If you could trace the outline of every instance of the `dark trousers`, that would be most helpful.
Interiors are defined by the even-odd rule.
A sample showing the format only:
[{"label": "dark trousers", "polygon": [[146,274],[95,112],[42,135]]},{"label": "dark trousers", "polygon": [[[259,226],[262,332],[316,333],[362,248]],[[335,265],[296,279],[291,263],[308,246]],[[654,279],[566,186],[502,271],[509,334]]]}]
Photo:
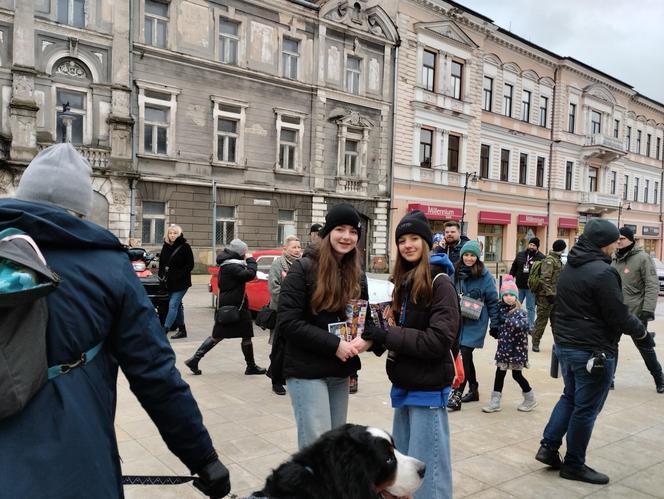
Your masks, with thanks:
[{"label": "dark trousers", "polygon": [[[644,361],[646,366],[656,383],[660,383],[664,381],[662,368],[657,358],[656,352],[653,347],[644,347],[639,345],[638,341],[631,337],[641,356]],[[648,321],[642,321],[647,332]],[[617,371],[618,355],[616,355],[616,369]]]},{"label": "dark trousers", "polygon": [[467,383],[470,383],[471,389],[478,384],[476,376],[476,372],[473,360],[473,354],[474,348],[464,346],[460,346],[460,350],[462,357],[463,364],[465,377],[464,381],[459,387],[460,392],[463,393],[464,390]]},{"label": "dark trousers", "polygon": [[[530,392],[531,387],[526,379],[523,375],[521,370],[512,370],[512,376],[514,380],[518,383],[523,393]],[[495,373],[494,386],[493,390],[497,392],[502,392],[504,385],[504,381],[506,377],[507,371],[499,368],[497,368]]]}]

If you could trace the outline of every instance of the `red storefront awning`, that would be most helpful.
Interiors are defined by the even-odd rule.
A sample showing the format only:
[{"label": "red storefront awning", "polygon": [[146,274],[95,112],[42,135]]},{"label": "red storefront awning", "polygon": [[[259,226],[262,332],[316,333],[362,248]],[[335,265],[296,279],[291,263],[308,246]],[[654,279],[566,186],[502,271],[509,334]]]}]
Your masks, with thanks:
[{"label": "red storefront awning", "polygon": [[420,210],[426,215],[427,219],[436,220],[451,220],[460,221],[462,216],[462,210],[458,208],[446,207],[444,206],[428,205],[416,203],[408,204],[408,211]]},{"label": "red storefront awning", "polygon": [[564,228],[577,229],[578,227],[578,218],[573,218],[559,217],[558,220],[558,227],[560,228]]},{"label": "red storefront awning", "polygon": [[511,222],[511,214],[502,212],[480,211],[479,214],[479,222],[482,223],[504,225],[509,225]]},{"label": "red storefront awning", "polygon": [[518,225],[527,226],[535,226],[539,227],[548,225],[548,217],[546,216],[525,214],[519,214],[517,221]]}]

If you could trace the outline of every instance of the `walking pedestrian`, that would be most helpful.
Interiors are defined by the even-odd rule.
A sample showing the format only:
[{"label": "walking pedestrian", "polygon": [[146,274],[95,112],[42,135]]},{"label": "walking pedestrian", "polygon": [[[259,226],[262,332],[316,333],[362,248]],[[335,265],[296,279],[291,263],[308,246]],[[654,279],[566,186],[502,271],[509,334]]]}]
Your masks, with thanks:
[{"label": "walking pedestrian", "polygon": [[0,231],[10,228],[21,229],[36,241],[50,267],[59,277],[59,286],[47,296],[48,320],[45,340],[48,366],[67,368],[67,372],[52,378],[41,388],[21,411],[0,421],[0,474],[2,481],[0,496],[8,498],[93,498],[118,499],[123,497],[120,459],[114,423],[116,412],[118,368],[122,369],[131,390],[156,426],[167,447],[192,473],[200,475],[196,483],[209,496],[217,498],[227,495],[231,489],[228,471],[219,460],[192,393],[175,366],[175,355],[151,304],[127,257],[126,249],[111,232],[85,219],[92,211],[93,193],[90,165],[69,143],[52,146],[40,152],[23,173],[14,199],[0,199]]},{"label": "walking pedestrian", "polygon": [[[282,255],[274,259],[269,272],[268,283],[268,288],[270,295],[269,307],[277,313],[278,309],[279,297],[282,282],[294,262],[302,256],[302,251],[300,241],[295,235],[289,235],[284,241]],[[279,395],[285,395],[286,391],[284,387],[285,381],[280,379],[272,379],[272,388],[273,392]],[[273,345],[276,327],[270,330],[269,344]]]},{"label": "walking pedestrian", "polygon": [[531,331],[533,329],[536,315],[536,307],[535,298],[528,286],[528,279],[531,267],[535,262],[543,259],[545,255],[539,251],[540,241],[536,236],[529,240],[526,250],[519,252],[516,256],[512,264],[509,274],[514,277],[519,293],[518,299],[521,304],[525,303],[528,313],[528,324]]},{"label": "walking pedestrian", "polygon": [[169,294],[168,312],[164,322],[164,329],[166,334],[175,326],[178,331],[171,339],[179,339],[187,337],[182,301],[188,289],[192,286],[191,273],[194,267],[193,253],[190,246],[184,237],[180,226],[173,224],[168,227],[159,258],[158,276],[164,281]]},{"label": "walking pedestrian", "polygon": [[[651,257],[645,253],[642,247],[636,245],[633,231],[628,227],[624,226],[619,229],[620,235],[618,241],[617,250],[612,259],[612,265],[620,275],[624,302],[628,307],[629,311],[640,319],[647,331],[648,322],[654,319],[654,313],[657,303],[659,292],[659,282],[656,270]],[[653,345],[649,337],[644,340],[637,340],[632,337],[634,343],[654,380],[657,393],[664,393],[664,376]],[[618,360],[618,353],[616,353],[616,367]]]},{"label": "walking pedestrian", "polygon": [[245,242],[239,239],[233,239],[216,258],[219,266],[218,279],[219,294],[217,302],[219,307],[226,306],[234,306],[238,308],[240,318],[235,322],[224,324],[215,321],[211,335],[203,341],[192,357],[185,361],[185,365],[196,375],[202,374],[198,364],[204,356],[222,340],[228,338],[241,338],[241,348],[246,364],[245,375],[263,375],[267,371],[255,363],[252,339],[253,335],[253,324],[245,288],[246,283],[256,278],[257,264],[255,258],[246,256],[248,248]]},{"label": "walking pedestrian", "polygon": [[[542,261],[539,279],[536,289],[531,289],[536,298],[537,310],[536,320],[532,332],[532,348],[533,352],[539,352],[541,339],[548,321],[551,319],[551,327],[553,331],[555,317],[552,313],[554,307],[558,280],[562,269],[562,263],[561,256],[566,247],[565,241],[561,240],[557,240],[552,244],[552,249]],[[533,279],[529,279],[529,287],[532,280]]]},{"label": "walking pedestrian", "polygon": [[[491,328],[495,330],[498,326],[498,294],[495,280],[483,263],[480,258],[480,246],[478,241],[468,241],[461,248],[462,257],[455,265],[455,288],[460,297],[470,297],[483,303],[480,315],[477,319],[463,317],[463,324],[460,335],[460,347],[466,380],[451,394],[447,407],[451,411],[460,410],[463,403],[479,401],[479,389],[473,357],[474,350],[483,346],[490,320]],[[470,384],[467,395],[463,395],[466,384]]]},{"label": "walking pedestrian", "polygon": [[421,486],[414,495],[414,499],[432,499],[453,498],[451,466],[450,437],[446,407],[454,377],[454,370],[452,349],[458,349],[458,335],[460,327],[458,296],[449,277],[450,269],[430,262],[430,252],[432,245],[432,233],[424,214],[418,210],[405,215],[396,227],[395,234],[398,253],[391,279],[395,283],[391,308],[391,315],[396,324],[386,331],[377,327],[367,327],[362,336],[353,342],[363,352],[368,346],[380,350],[389,349],[386,370],[392,384],[391,399],[394,410],[393,435],[396,447],[401,452],[427,463],[427,471]]},{"label": "walking pedestrian", "polygon": [[[606,219],[592,218],[586,225],[583,233],[569,253],[567,263],[561,273],[556,294],[554,336],[556,353],[564,383],[563,393],[556,405],[544,430],[541,446],[535,458],[539,461],[559,470],[562,478],[596,484],[608,484],[609,477],[592,469],[585,464],[586,451],[596,419],[604,404],[615,368],[615,359],[621,334],[630,334],[638,340],[652,339],[639,319],[629,311],[622,298],[620,275],[610,264],[620,233],[613,223]],[[567,451],[563,463],[558,451],[566,434]]]},{"label": "walking pedestrian", "polygon": [[352,299],[368,299],[365,276],[362,271],[357,244],[362,231],[360,215],[353,206],[343,203],[333,206],[326,215],[324,227],[319,231],[320,243],[307,247],[302,258],[294,262],[282,283],[279,300],[277,330],[285,339],[283,371],[295,418],[300,449],[314,442],[322,433],[346,423],[349,393],[349,377],[361,368],[358,350],[350,342],[334,333],[335,324],[347,321],[346,308]]},{"label": "walking pedestrian", "polygon": [[528,368],[528,335],[529,331],[527,314],[523,310],[518,299],[518,289],[511,276],[505,276],[500,291],[500,302],[498,306],[498,319],[499,327],[493,330],[491,335],[497,338],[497,349],[495,357],[496,367],[493,390],[489,404],[482,408],[482,412],[491,413],[501,411],[501,400],[504,381],[508,370],[512,370],[512,377],[518,384],[522,391],[524,400],[516,409],[523,412],[529,412],[538,405],[534,396],[534,391],[527,380],[523,375],[522,370]]}]

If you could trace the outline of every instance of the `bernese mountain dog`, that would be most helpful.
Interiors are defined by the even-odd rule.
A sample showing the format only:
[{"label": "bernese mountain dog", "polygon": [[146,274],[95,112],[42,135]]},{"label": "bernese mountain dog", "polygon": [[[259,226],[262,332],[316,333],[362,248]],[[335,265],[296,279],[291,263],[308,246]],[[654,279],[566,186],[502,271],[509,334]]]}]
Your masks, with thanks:
[{"label": "bernese mountain dog", "polygon": [[293,499],[364,499],[399,498],[411,496],[421,484],[425,471],[425,464],[416,459],[402,454],[396,450],[391,435],[381,429],[351,424],[347,424],[323,434],[316,442],[293,455],[291,459],[277,467],[267,479],[263,490],[253,493],[252,498]]}]

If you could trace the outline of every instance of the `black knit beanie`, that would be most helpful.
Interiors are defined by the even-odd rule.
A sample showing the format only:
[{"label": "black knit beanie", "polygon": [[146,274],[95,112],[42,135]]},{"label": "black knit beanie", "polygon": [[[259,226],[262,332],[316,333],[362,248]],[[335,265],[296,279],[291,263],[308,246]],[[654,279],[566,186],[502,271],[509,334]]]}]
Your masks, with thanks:
[{"label": "black knit beanie", "polygon": [[601,248],[615,242],[619,239],[620,233],[617,227],[613,223],[608,220],[599,218],[592,218],[584,227],[583,235],[592,243]]},{"label": "black knit beanie", "polygon": [[626,238],[633,242],[635,241],[635,238],[634,233],[631,228],[627,227],[628,226],[624,226],[619,229],[619,233]]},{"label": "black knit beanie", "polygon": [[349,204],[342,203],[334,206],[327,212],[324,226],[320,229],[318,233],[321,239],[327,235],[336,227],[342,225],[349,225],[357,229],[358,233],[358,240],[361,236],[361,217],[355,208]]},{"label": "black knit beanie", "polygon": [[553,242],[552,249],[555,252],[561,252],[565,250],[566,246],[567,246],[565,241],[560,239]]},{"label": "black knit beanie", "polygon": [[533,237],[529,240],[529,244],[535,244],[535,245],[538,249],[540,246],[540,242],[539,238],[535,237]]},{"label": "black knit beanie", "polygon": [[419,210],[414,210],[403,217],[397,226],[395,232],[395,237],[397,241],[402,236],[406,234],[415,234],[421,237],[428,245],[430,250],[432,248],[433,240],[433,235],[425,214]]}]

